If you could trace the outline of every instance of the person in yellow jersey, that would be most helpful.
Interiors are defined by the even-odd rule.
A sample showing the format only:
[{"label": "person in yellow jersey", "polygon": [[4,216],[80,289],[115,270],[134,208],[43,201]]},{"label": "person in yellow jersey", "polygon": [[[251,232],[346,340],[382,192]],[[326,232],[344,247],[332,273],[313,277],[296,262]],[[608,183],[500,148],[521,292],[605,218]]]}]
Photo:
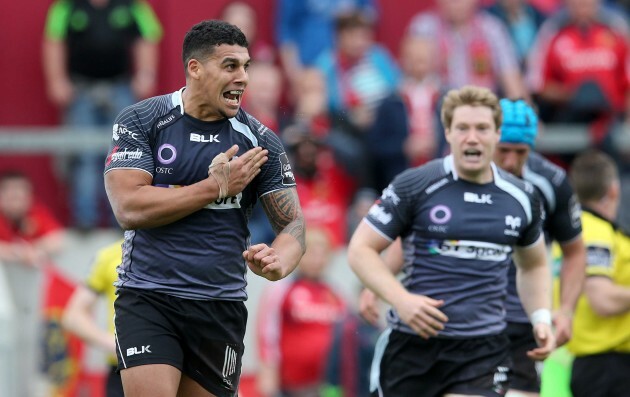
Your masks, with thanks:
[{"label": "person in yellow jersey", "polygon": [[589,151],[577,157],[571,165],[570,178],[583,209],[582,218],[583,236],[587,251],[587,277],[582,295],[578,302],[573,323],[573,336],[567,347],[576,356],[572,367],[571,390],[574,397],[626,397],[630,395],[630,236],[622,232],[614,222],[620,202],[620,184],[618,171],[612,159],[603,153],[595,151]]},{"label": "person in yellow jersey", "polygon": [[[116,288],[113,283],[117,280],[117,267],[121,262],[122,254],[121,239],[97,251],[89,276],[84,284],[77,287],[69,301],[63,315],[62,324],[65,329],[75,334],[87,343],[100,348],[109,353],[108,362],[110,368],[106,383],[106,397],[124,397],[120,373],[115,373],[117,365],[113,318],[114,314],[114,304]],[[107,299],[108,315],[108,329],[103,329],[94,317],[94,312],[100,297]]]}]

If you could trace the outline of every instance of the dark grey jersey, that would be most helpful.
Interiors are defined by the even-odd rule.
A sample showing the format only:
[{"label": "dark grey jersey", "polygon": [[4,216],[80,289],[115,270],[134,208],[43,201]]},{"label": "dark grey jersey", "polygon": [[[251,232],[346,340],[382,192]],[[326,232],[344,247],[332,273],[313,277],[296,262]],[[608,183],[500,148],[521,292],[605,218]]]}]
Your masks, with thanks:
[{"label": "dark grey jersey", "polygon": [[[546,215],[543,225],[546,241],[549,245],[554,240],[561,244],[575,240],[581,233],[581,208],[570,184],[566,173],[563,169],[549,161],[539,154],[531,152],[523,171],[523,179],[533,184],[539,193]],[[508,296],[506,304],[507,318],[508,322],[528,323],[529,319],[518,297],[516,286],[516,267],[512,262],[509,272]],[[555,274],[558,269],[554,269]]]},{"label": "dark grey jersey", "polygon": [[258,145],[269,150],[268,159],[255,179],[239,194],[210,203],[206,207],[170,224],[154,228],[126,231],[117,286],[152,290],[184,298],[201,299],[246,300],[245,263],[241,255],[249,243],[248,219],[253,206],[258,198],[273,191],[296,185],[283,147],[277,135],[241,109],[235,117],[207,123],[185,114],[181,95],[183,89],[174,93],[148,99],[123,110],[114,123],[111,149],[106,161],[105,172],[117,169],[139,169],[151,175],[153,185],[164,189],[177,188],[196,183],[208,177],[208,166],[216,155],[236,144],[240,147],[237,156]]},{"label": "dark grey jersey", "polygon": [[[541,207],[531,184],[520,180],[492,164],[493,182],[486,184],[476,184],[458,178],[451,155],[419,167],[408,170],[397,176],[371,208],[364,220],[389,241],[401,236],[404,250],[403,284],[409,291],[445,301],[441,310],[450,318],[440,336],[456,338],[497,334],[505,327],[505,301],[508,267],[514,246],[529,246],[537,241],[541,234]],[[405,332],[414,333],[392,310],[387,317],[392,328]]]}]

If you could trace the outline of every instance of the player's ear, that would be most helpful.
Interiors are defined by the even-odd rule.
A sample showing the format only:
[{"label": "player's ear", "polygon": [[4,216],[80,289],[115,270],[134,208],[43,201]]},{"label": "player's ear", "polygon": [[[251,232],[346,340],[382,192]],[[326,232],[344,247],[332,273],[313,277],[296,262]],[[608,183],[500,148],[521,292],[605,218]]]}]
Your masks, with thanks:
[{"label": "player's ear", "polygon": [[203,66],[197,59],[192,58],[188,61],[187,68],[188,76],[189,76],[194,79],[199,79]]},{"label": "player's ear", "polygon": [[450,138],[451,132],[450,128],[445,128],[444,131],[444,135],[446,140],[449,144],[451,143]]}]

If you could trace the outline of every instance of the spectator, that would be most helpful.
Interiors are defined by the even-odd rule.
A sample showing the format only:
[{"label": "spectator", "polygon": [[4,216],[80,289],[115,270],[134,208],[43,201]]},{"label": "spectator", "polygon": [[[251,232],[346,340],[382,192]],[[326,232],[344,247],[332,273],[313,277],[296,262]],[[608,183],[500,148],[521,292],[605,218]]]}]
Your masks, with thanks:
[{"label": "spectator", "polygon": [[349,241],[352,234],[358,225],[374,203],[378,199],[379,195],[376,190],[365,188],[357,191],[354,195],[352,202],[347,211],[347,241]]},{"label": "spectator", "polygon": [[329,140],[339,156],[347,159],[348,169],[352,175],[356,175],[360,186],[372,186],[367,131],[373,122],[377,105],[395,90],[400,79],[400,73],[393,59],[384,49],[374,42],[374,29],[371,21],[361,11],[339,15],[336,19],[336,48],[325,52],[318,59],[316,65],[322,72],[325,78],[328,95],[328,105],[333,124]]},{"label": "spectator", "polygon": [[15,322],[11,325],[15,331],[16,340],[12,341],[14,346],[20,346],[18,360],[14,364],[16,368],[15,379],[19,391],[17,397],[31,397],[37,394],[37,390],[42,384],[39,377],[39,329],[37,325],[41,322],[41,307],[43,283],[41,268],[50,264],[55,255],[61,252],[64,244],[64,233],[61,225],[49,211],[39,203],[34,194],[33,187],[27,176],[18,172],[6,171],[0,178],[0,270],[6,278],[10,287],[9,295],[15,308]]},{"label": "spectator", "polygon": [[280,395],[286,397],[317,397],[323,384],[326,359],[331,345],[333,326],[344,314],[345,304],[340,296],[335,293],[323,279],[324,272],[330,263],[332,248],[327,232],[323,230],[309,229],[306,234],[307,249],[296,271],[295,276],[279,282],[267,292],[260,304],[258,326],[258,344],[260,351],[260,369],[258,375],[258,388],[263,397],[270,397]]},{"label": "spectator", "polygon": [[437,122],[437,105],[440,87],[436,69],[436,49],[433,43],[424,37],[407,36],[402,40],[400,59],[403,77],[398,90],[383,101],[376,110],[376,118],[369,130],[367,142],[371,157],[374,188],[379,191],[386,187],[395,176],[406,169],[409,165],[418,166],[437,156],[438,139],[436,130]]},{"label": "spectator", "polygon": [[[99,348],[108,353],[108,359],[109,369],[105,385],[104,397],[123,397],[124,395],[120,373],[116,371],[117,364],[114,331],[114,301],[116,297],[116,290],[114,283],[117,279],[116,267],[121,263],[122,255],[122,239],[101,249],[96,255],[90,273],[84,285],[78,286],[73,293],[64,311],[62,324],[65,329],[75,334],[86,342]],[[95,311],[100,295],[107,300],[108,315],[107,330],[103,329],[95,318]]]},{"label": "spectator", "polygon": [[[101,127],[110,129],[117,114],[124,108],[153,94],[156,89],[158,57],[157,44],[162,34],[162,28],[149,4],[144,0],[56,0],[49,9],[44,37],[43,62],[49,100],[63,111],[64,124],[85,134],[99,132]],[[75,227],[89,229],[100,225],[101,205],[107,206],[101,170],[104,159],[87,148],[76,157],[71,178],[72,197],[72,212]],[[108,210],[108,225],[113,224],[113,217]]]},{"label": "spectator", "polygon": [[464,85],[469,84],[488,88],[495,92],[499,92],[508,97],[518,98],[527,96],[518,64],[517,57],[508,32],[501,22],[495,17],[480,9],[478,0],[436,0],[437,10],[420,13],[412,19],[409,28],[409,34],[426,37],[437,43],[438,67],[444,89],[458,88]]},{"label": "spectator", "polygon": [[620,182],[618,172],[612,159],[602,153],[591,151],[578,156],[571,165],[570,176],[583,209],[582,219],[584,230],[584,238],[587,249],[587,277],[583,294],[578,302],[574,322],[573,337],[568,346],[569,350],[576,356],[572,366],[571,389],[574,397],[618,397],[627,396],[630,389],[630,297],[630,237],[619,230],[614,222],[620,202]]},{"label": "spectator", "polygon": [[334,114],[347,114],[353,123],[360,129],[364,129],[370,125],[373,118],[373,111],[378,104],[396,88],[400,78],[400,74],[395,62],[384,48],[374,42],[374,29],[373,22],[364,14],[358,11],[339,15],[335,20],[335,30],[336,44],[335,48],[325,51],[316,61],[316,65],[322,72],[326,81],[329,109]]},{"label": "spectator", "polygon": [[333,331],[333,339],[327,360],[326,375],[326,384],[322,393],[322,397],[369,397],[370,369],[377,339],[380,332],[380,328],[369,323],[363,319],[355,311],[349,311],[342,319],[335,324]]},{"label": "spectator", "polygon": [[239,27],[246,37],[249,44],[249,51],[253,61],[256,63],[274,63],[276,59],[276,54],[275,50],[271,45],[260,38],[258,33],[258,16],[256,11],[251,4],[245,1],[228,1],[220,14],[220,19]]},{"label": "spectator", "polygon": [[[366,397],[370,396],[369,387],[369,378],[371,364],[378,335],[381,330],[380,324],[373,324],[362,319],[356,310],[348,310],[345,316],[335,324],[333,331],[333,342],[327,359],[326,374],[326,384],[322,392],[322,397]],[[348,211],[348,235],[351,236],[358,224],[368,212],[372,205],[378,197],[378,193],[370,189],[362,189],[356,193],[353,202]]]},{"label": "spectator", "polygon": [[[249,79],[248,89],[243,100],[243,108],[245,109],[261,123],[273,131],[280,131],[280,123],[279,106],[282,89],[282,78],[281,73],[278,67],[270,63],[254,63],[249,68]],[[275,235],[261,206],[255,206],[248,225],[251,235],[252,242],[257,243],[266,243],[270,244],[274,239]]]},{"label": "spectator", "polygon": [[508,29],[520,64],[523,70],[525,66],[525,61],[539,29],[545,18],[544,14],[526,0],[497,0],[494,4],[487,8],[487,11],[501,20]]},{"label": "spectator", "polygon": [[550,123],[588,123],[594,145],[602,145],[614,124],[626,112],[629,101],[630,73],[627,60],[629,53],[628,34],[629,30],[623,15],[602,6],[600,0],[566,0],[566,9],[555,14],[543,24],[529,59],[529,83],[539,106],[541,119]]},{"label": "spectator", "polygon": [[352,178],[336,163],[331,149],[305,126],[298,124],[287,127],[282,135],[289,158],[293,167],[293,173],[296,179],[298,195],[306,222],[311,226],[325,229],[329,234],[333,247],[337,248],[346,243],[346,213],[355,188]]},{"label": "spectator", "polygon": [[305,68],[300,74],[295,100],[295,106],[293,118],[294,123],[305,125],[309,127],[314,135],[321,138],[325,137],[329,133],[331,126],[331,121],[327,104],[328,95],[324,78],[321,72],[316,68]]},{"label": "spectator", "polygon": [[334,38],[334,20],[339,14],[355,9],[363,11],[374,20],[376,15],[375,4],[374,0],[321,0],[317,1],[305,0],[277,0],[276,34],[277,44],[280,50],[280,57],[283,68],[289,79],[291,92],[295,95],[302,69],[306,67],[313,66],[318,56],[325,51],[333,48]]},{"label": "spectator", "polygon": [[244,98],[242,106],[253,116],[273,131],[280,131],[280,121],[279,108],[283,82],[281,72],[278,67],[272,64],[264,63],[253,63],[249,69],[249,78],[250,76],[249,89]]}]

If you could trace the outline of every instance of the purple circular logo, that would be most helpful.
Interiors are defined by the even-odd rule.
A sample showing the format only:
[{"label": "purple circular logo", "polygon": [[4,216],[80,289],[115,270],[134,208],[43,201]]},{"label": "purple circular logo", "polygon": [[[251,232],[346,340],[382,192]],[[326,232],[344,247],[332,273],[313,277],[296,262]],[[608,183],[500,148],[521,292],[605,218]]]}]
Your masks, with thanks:
[{"label": "purple circular logo", "polygon": [[[177,152],[174,146],[170,144],[164,144],[159,147],[157,156],[160,163],[165,164],[169,164],[175,161],[177,156]],[[168,150],[165,152],[166,148]]]},{"label": "purple circular logo", "polygon": [[436,224],[444,224],[448,222],[451,218],[451,210],[447,206],[443,205],[437,205],[431,209],[430,214],[430,220]]}]

